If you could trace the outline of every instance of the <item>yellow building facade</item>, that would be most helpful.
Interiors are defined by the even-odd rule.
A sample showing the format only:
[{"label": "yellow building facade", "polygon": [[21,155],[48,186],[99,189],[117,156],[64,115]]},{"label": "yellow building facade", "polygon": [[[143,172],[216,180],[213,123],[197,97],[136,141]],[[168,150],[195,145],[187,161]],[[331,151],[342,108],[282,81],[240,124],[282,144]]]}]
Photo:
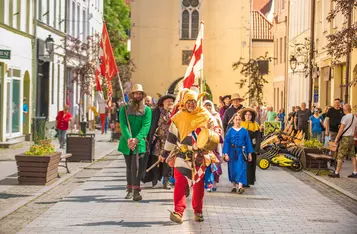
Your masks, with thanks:
[{"label": "yellow building facade", "polygon": [[[174,87],[176,81],[184,76],[198,32],[198,24],[203,20],[205,26],[203,43],[204,65],[204,77],[212,93],[214,102],[218,102],[218,97],[236,92],[242,96],[246,93],[247,87],[240,89],[238,83],[242,77],[238,70],[233,71],[232,64],[242,58],[246,61],[258,54],[263,56],[268,49],[264,46],[253,45],[252,40],[251,10],[252,6],[252,1],[222,0],[146,0],[131,1],[131,17],[132,21],[131,38],[131,56],[136,66],[136,70],[133,74],[132,83],[141,83],[148,94],[157,97],[158,93],[163,94]],[[248,99],[243,104],[248,106]],[[256,53],[255,49],[262,50]]]}]

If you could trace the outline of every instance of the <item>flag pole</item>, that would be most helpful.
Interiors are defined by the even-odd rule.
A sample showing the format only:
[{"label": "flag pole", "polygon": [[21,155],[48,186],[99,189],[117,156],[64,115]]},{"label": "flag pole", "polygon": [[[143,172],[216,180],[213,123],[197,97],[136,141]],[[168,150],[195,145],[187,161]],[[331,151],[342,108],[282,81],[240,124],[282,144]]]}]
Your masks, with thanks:
[{"label": "flag pole", "polygon": [[204,32],[204,21],[201,21],[200,30],[201,30],[202,40],[202,53],[201,57],[202,61],[202,68],[200,72],[200,91],[201,93],[205,92],[205,84],[206,82],[204,76],[204,59],[203,48]]}]

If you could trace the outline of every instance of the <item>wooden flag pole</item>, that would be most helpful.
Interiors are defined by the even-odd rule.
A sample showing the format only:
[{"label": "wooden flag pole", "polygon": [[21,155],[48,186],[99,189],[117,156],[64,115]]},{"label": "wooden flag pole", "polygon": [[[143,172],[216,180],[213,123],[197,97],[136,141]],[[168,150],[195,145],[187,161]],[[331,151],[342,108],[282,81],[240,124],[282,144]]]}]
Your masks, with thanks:
[{"label": "wooden flag pole", "polygon": [[[206,92],[205,91],[205,83],[206,83],[205,81],[203,67],[204,69],[204,56],[203,52],[202,53],[201,57],[202,63],[202,69],[200,71],[200,93]],[[203,51],[203,45],[204,33],[204,21],[201,21],[200,27],[202,38],[201,47],[202,45],[202,51]]]}]

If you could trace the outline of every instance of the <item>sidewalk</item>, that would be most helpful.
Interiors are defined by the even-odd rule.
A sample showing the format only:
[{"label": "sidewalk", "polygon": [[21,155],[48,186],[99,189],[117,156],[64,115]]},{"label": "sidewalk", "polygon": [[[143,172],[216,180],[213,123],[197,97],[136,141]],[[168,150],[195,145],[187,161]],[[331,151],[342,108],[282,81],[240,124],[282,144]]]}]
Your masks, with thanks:
[{"label": "sidewalk", "polygon": [[[22,148],[12,149],[6,149],[7,153],[2,152],[0,164],[0,219],[8,215],[28,202],[40,196],[69,178],[73,176],[80,171],[92,164],[91,162],[70,162],[69,166],[71,173],[67,174],[65,168],[59,166],[59,173],[61,177],[51,184],[46,186],[19,185],[17,179],[17,168],[14,155],[26,151],[29,145]],[[99,160],[111,152],[116,150],[117,146],[117,142],[109,142],[110,134],[101,135],[97,130],[96,135],[95,152],[96,160]],[[59,145],[55,140],[56,150],[59,150]],[[7,161],[2,160],[6,157]]]},{"label": "sidewalk", "polygon": [[125,163],[123,158],[119,156],[103,169],[50,208],[18,233],[144,233],[275,233],[354,233],[357,229],[357,217],[290,174],[279,168],[271,168],[265,171],[257,169],[257,182],[255,186],[247,190],[245,194],[241,195],[230,193],[231,186],[227,180],[226,164],[224,164],[224,172],[217,193],[205,193],[205,201],[204,210],[205,222],[197,223],[193,221],[193,212],[191,206],[191,196],[188,200],[183,225],[176,225],[169,220],[169,213],[167,209],[173,210],[173,190],[168,191],[160,188],[151,189],[149,184],[145,185],[142,192],[144,201],[136,202],[123,199],[126,193],[125,170]]},{"label": "sidewalk", "polygon": [[340,178],[331,178],[327,176],[328,172],[323,172],[319,174],[321,175],[316,175],[316,171],[303,171],[307,174],[322,182],[331,187],[344,194],[357,201],[357,179],[353,178],[347,178],[347,176],[351,174],[353,172],[353,168],[351,160],[345,160],[343,164],[342,169],[340,173]]}]

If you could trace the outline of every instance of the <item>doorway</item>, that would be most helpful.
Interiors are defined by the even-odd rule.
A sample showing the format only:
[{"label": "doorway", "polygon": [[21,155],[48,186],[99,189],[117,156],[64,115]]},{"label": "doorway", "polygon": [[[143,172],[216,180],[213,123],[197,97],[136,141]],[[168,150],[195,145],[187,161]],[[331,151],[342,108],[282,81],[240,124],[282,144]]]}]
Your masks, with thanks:
[{"label": "doorway", "polygon": [[6,137],[10,137],[8,138],[19,136],[21,135],[22,115],[22,102],[21,98],[22,96],[21,87],[21,71],[17,69],[9,69],[8,74],[5,85],[6,89]]},{"label": "doorway", "polygon": [[49,113],[49,89],[50,91],[49,84],[49,72],[50,64],[49,62],[45,62],[43,63],[38,65],[37,89],[36,95],[37,101],[36,116],[39,117],[39,116],[44,117],[48,117]]}]

